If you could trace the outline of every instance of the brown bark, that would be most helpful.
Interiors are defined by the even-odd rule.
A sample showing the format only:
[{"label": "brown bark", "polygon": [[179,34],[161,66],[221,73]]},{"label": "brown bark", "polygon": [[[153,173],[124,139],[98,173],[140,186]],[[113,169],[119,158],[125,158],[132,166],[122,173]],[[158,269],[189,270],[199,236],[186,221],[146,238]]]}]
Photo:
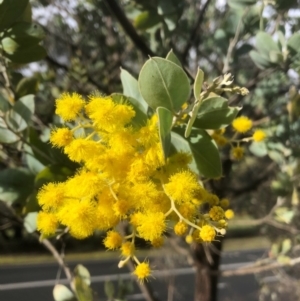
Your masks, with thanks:
[{"label": "brown bark", "polygon": [[197,244],[194,250],[194,255],[196,267],[195,288],[195,301],[217,301],[217,296],[218,272],[220,261],[220,255],[222,244],[221,242],[214,242],[214,246],[215,252],[213,252],[206,246],[202,244]]}]

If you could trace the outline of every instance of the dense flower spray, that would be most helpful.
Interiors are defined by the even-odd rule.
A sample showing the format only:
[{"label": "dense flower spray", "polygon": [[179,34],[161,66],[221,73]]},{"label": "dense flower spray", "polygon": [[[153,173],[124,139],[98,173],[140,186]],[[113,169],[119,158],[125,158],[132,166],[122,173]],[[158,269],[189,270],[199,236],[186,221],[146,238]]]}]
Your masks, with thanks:
[{"label": "dense flower spray", "polygon": [[[122,267],[131,257],[137,264],[134,274],[142,281],[151,275],[149,262],[140,262],[135,255],[135,237],[141,237],[155,247],[163,246],[164,233],[173,227],[175,235],[185,236],[188,243],[197,242],[211,242],[219,235],[224,235],[228,220],[233,214],[225,211],[228,206],[228,200],[221,200],[203,187],[197,176],[188,168],[191,158],[189,153],[179,152],[166,159],[164,158],[159,138],[156,115],[152,116],[147,123],[139,126],[131,122],[136,113],[129,103],[117,103],[109,96],[92,95],[86,102],[81,95],[74,94],[63,94],[56,102],[56,112],[69,126],[53,129],[50,139],[53,146],[61,148],[70,159],[81,164],[81,167],[74,176],[62,183],[51,183],[44,185],[38,194],[38,200],[43,210],[38,214],[38,228],[45,236],[54,235],[65,226],[74,238],[83,239],[93,234],[95,230],[108,231],[104,243],[106,249],[119,249],[122,257],[118,267]],[[126,236],[122,234],[117,227],[120,222],[127,222],[132,232]]]}]

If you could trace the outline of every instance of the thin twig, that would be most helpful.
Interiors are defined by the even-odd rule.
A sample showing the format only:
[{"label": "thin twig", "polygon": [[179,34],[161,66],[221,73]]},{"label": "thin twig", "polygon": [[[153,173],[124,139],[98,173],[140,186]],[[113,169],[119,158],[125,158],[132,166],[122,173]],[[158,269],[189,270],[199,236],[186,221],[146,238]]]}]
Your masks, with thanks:
[{"label": "thin twig", "polygon": [[[209,4],[210,4],[211,0],[207,0],[199,14],[198,18],[195,24],[193,30],[192,28],[191,33],[184,50],[182,54],[182,61],[185,62],[190,49],[193,45],[197,34],[200,27],[204,19],[205,14]],[[199,35],[198,36],[199,41],[201,37],[200,35]]]},{"label": "thin twig", "polygon": [[3,57],[1,57],[1,62],[0,60],[1,65],[0,72],[1,72],[4,79],[4,85],[9,97],[9,100],[11,104],[14,104],[15,98],[15,96],[10,83],[9,77],[8,75],[5,61]]},{"label": "thin twig", "polygon": [[177,237],[173,236],[169,238],[168,241],[173,249],[179,254],[180,254],[186,257],[187,263],[192,266],[193,265],[195,264],[194,259],[192,255],[191,250],[190,248],[185,248],[180,246],[179,243],[180,239]]},{"label": "thin twig", "polygon": [[272,270],[285,267],[289,267],[294,266],[300,264],[300,256],[296,258],[292,259],[287,262],[277,262],[277,261],[270,264],[267,264],[263,266],[257,266],[257,264],[249,265],[246,267],[233,270],[221,271],[221,275],[226,277],[240,275],[245,275],[263,272],[266,271]]},{"label": "thin twig", "polygon": [[[70,270],[66,265],[62,257],[55,248],[52,244],[48,239],[43,239],[41,242],[50,252],[56,260],[60,266],[64,271],[67,278],[70,283],[71,283],[72,279],[72,274]],[[39,239],[39,235],[36,233],[33,235]]]},{"label": "thin twig", "polygon": [[[51,253],[58,263],[64,270],[66,276],[69,282],[71,283],[72,279],[72,275],[70,270],[66,265],[62,257],[57,251],[50,241],[47,239],[40,240],[40,235],[36,232],[35,232],[31,234],[46,247]],[[9,206],[4,201],[4,204],[9,211],[10,211],[12,215],[10,216],[6,214],[1,211],[1,214],[23,226],[24,226],[24,222],[22,218],[17,215],[13,208]]]},{"label": "thin twig", "polygon": [[0,230],[3,230],[11,228],[13,225],[13,223],[11,222],[7,222],[6,224],[2,225],[0,225]]},{"label": "thin twig", "polygon": [[175,283],[174,275],[173,275],[169,278],[168,287],[167,301],[173,301],[174,297],[175,285],[174,281]]},{"label": "thin twig", "polygon": [[249,9],[246,9],[246,10],[241,17],[237,26],[234,38],[232,39],[231,40],[228,47],[226,56],[223,69],[223,74],[228,73],[230,70],[230,61],[233,54],[233,52],[238,41],[241,30],[242,29],[243,19],[246,15],[248,13]]},{"label": "thin twig", "polygon": [[125,14],[118,4],[115,0],[103,0],[112,14],[116,17],[118,21],[121,25],[124,30],[134,44],[141,52],[146,58],[150,55],[151,56],[155,56],[155,54],[147,45],[136,31],[132,24],[130,23]]},{"label": "thin twig", "polygon": [[[121,8],[115,0],[103,0],[106,4],[110,11],[112,15],[114,15],[122,27],[125,32],[129,37],[138,50],[142,53],[144,57],[148,58],[150,56],[157,56],[157,54],[151,50],[148,46],[143,40],[142,38],[137,32],[133,26],[130,22]],[[183,66],[182,67],[191,80],[193,84],[194,80],[194,79],[189,70]]]},{"label": "thin twig", "polygon": [[[273,215],[278,208],[284,204],[284,199],[280,198],[278,198],[276,203],[267,215],[259,219],[246,221],[241,221],[241,225],[242,224],[245,226],[257,226],[263,224],[268,224],[279,229],[281,229],[289,232],[293,234],[296,234],[300,232],[300,230],[297,229],[288,225],[283,224],[273,219]],[[239,223],[238,220],[237,223]]]}]

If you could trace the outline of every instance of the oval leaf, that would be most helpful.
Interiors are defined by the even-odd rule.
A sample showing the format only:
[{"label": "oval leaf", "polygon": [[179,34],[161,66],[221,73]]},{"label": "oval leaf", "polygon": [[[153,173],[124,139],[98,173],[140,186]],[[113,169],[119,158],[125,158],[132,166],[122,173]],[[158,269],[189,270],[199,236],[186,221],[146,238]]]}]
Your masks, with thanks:
[{"label": "oval leaf", "polygon": [[204,78],[204,73],[199,67],[198,69],[195,80],[193,89],[194,93],[194,98],[198,100],[199,99],[202,88],[202,86]]},{"label": "oval leaf", "polygon": [[19,18],[16,19],[16,22],[28,22],[28,23],[32,22],[32,11],[30,2],[29,1],[25,9]]},{"label": "oval leaf", "polygon": [[6,54],[6,57],[12,61],[12,62],[20,64],[25,64],[43,59],[46,55],[46,51],[42,46],[38,45],[34,45],[34,46],[27,48],[24,49],[20,48],[12,54]]},{"label": "oval leaf", "polygon": [[17,85],[16,90],[16,94],[17,98],[19,98],[26,95],[32,94],[36,94],[39,84],[39,80],[37,76],[34,76],[30,77],[25,77],[20,80]]},{"label": "oval leaf", "polygon": [[33,212],[37,212],[41,210],[41,208],[39,204],[38,205],[37,195],[37,191],[34,191],[27,199],[24,207],[23,208],[22,212],[23,214],[27,214]]},{"label": "oval leaf", "polygon": [[292,246],[292,242],[291,239],[287,238],[283,240],[282,244],[282,248],[280,253],[282,254],[286,254],[287,253],[291,250]]},{"label": "oval leaf", "polygon": [[269,54],[270,61],[275,64],[279,64],[283,62],[284,58],[282,53],[277,51],[271,51]]},{"label": "oval leaf", "polygon": [[104,288],[105,294],[109,299],[113,299],[115,291],[113,282],[111,281],[105,281]]},{"label": "oval leaf", "polygon": [[75,276],[78,276],[82,278],[87,285],[90,285],[91,283],[91,277],[89,272],[87,268],[80,264],[79,264],[75,267],[74,272]]},{"label": "oval leaf", "polygon": [[182,137],[183,129],[176,129],[180,134],[172,132],[171,135],[172,146],[174,147],[177,152],[180,151],[188,152],[192,153],[193,157],[193,161],[190,165],[191,169],[198,174],[208,178],[219,178],[222,174],[222,167],[219,152],[217,146],[210,136],[206,132],[205,130],[197,129],[192,129],[190,139],[186,139]]},{"label": "oval leaf", "polygon": [[44,165],[38,160],[35,157],[31,147],[29,145],[25,144],[24,147],[24,151],[25,149],[24,155],[25,161],[28,167],[32,172],[35,175],[41,171],[45,168],[45,165]]},{"label": "oval leaf", "polygon": [[166,59],[172,62],[181,67],[182,67],[182,65],[180,61],[176,55],[174,53],[172,49],[171,49],[168,54],[167,53]]},{"label": "oval leaf", "polygon": [[53,292],[53,296],[55,301],[75,301],[77,300],[74,295],[69,288],[68,288],[64,285],[60,284],[56,284],[54,287]]},{"label": "oval leaf", "polygon": [[194,124],[197,127],[205,129],[219,129],[224,127],[230,124],[236,116],[241,108],[235,107],[229,107],[227,99],[220,97],[212,97],[204,100],[201,104],[199,108],[197,118]]},{"label": "oval leaf", "polygon": [[0,94],[0,111],[3,112],[7,112],[11,107],[11,105],[7,98],[2,94]]},{"label": "oval leaf", "polygon": [[198,112],[199,109],[201,105],[201,103],[199,100],[194,106],[192,110],[191,116],[189,120],[188,121],[185,132],[185,138],[189,137],[190,134],[194,123],[196,119]]},{"label": "oval leaf", "polygon": [[173,112],[178,112],[182,106],[190,96],[190,86],[188,77],[182,68],[172,62],[162,58],[155,57],[149,59],[144,65],[140,73],[138,81],[140,91],[142,96],[151,108],[155,109],[158,107],[164,107]]},{"label": "oval leaf", "polygon": [[7,28],[8,28],[22,15],[26,8],[28,4],[29,0],[2,0],[0,3],[0,31],[2,31]]},{"label": "oval leaf", "polygon": [[289,50],[293,55],[300,51],[300,33],[298,32],[296,33],[295,33],[288,39],[287,46]]},{"label": "oval leaf", "polygon": [[13,108],[13,110],[19,114],[26,122],[30,122],[31,118],[34,113],[35,107],[34,99],[34,95],[27,95],[22,97],[18,100]]},{"label": "oval leaf", "polygon": [[120,76],[123,88],[123,94],[126,96],[133,98],[133,100],[136,102],[132,104],[140,109],[139,110],[143,112],[145,114],[147,114],[148,106],[144,99],[143,98],[139,90],[138,83],[138,81],[126,70],[121,68],[121,72]]},{"label": "oval leaf", "polygon": [[6,124],[2,118],[0,118],[0,142],[9,144],[12,143],[16,142],[21,139],[15,134],[15,133],[8,129]]},{"label": "oval leaf", "polygon": [[35,106],[34,103],[34,95],[28,95],[19,99],[14,106],[7,114],[6,119],[9,126],[12,129],[16,132],[20,132],[27,128],[28,124],[31,120],[32,114],[33,116]]},{"label": "oval leaf", "polygon": [[271,51],[275,51],[280,52],[280,48],[279,47],[272,38],[272,36],[265,32],[260,31],[256,36],[256,48],[258,51],[260,53],[264,55],[269,56],[269,54]]},{"label": "oval leaf", "polygon": [[86,283],[80,276],[76,276],[73,278],[73,282],[72,284],[75,289],[76,294],[78,301],[93,301],[93,294],[91,289]]},{"label": "oval leaf", "polygon": [[262,55],[256,51],[253,50],[249,52],[249,54],[251,58],[257,67],[261,69],[265,69],[271,66],[272,64],[269,59],[269,58],[263,55]]},{"label": "oval leaf", "polygon": [[31,212],[27,214],[24,219],[24,226],[26,230],[28,233],[32,233],[36,231],[37,227],[37,217],[38,213],[36,212]]},{"label": "oval leaf", "polygon": [[18,50],[20,46],[15,40],[10,37],[6,37],[1,40],[2,47],[5,52],[10,55],[12,55]]},{"label": "oval leaf", "polygon": [[19,22],[15,24],[12,27],[6,31],[5,36],[13,38],[19,45],[21,45],[25,46],[31,44],[38,43],[43,39],[45,35],[43,30],[42,27],[37,24],[25,22]]}]

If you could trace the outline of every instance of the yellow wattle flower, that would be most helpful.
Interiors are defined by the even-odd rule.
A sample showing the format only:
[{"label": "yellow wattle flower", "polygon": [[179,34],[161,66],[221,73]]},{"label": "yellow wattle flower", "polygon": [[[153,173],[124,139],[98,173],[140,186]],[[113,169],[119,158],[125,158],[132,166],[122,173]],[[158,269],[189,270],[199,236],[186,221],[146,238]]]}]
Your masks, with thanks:
[{"label": "yellow wattle flower", "polygon": [[232,125],[235,130],[240,133],[244,133],[248,131],[252,128],[252,122],[248,117],[244,116],[241,116],[233,120]]},{"label": "yellow wattle flower", "polygon": [[244,157],[244,153],[245,151],[243,147],[237,146],[238,147],[233,147],[231,150],[231,154],[232,158],[236,160],[240,160]]},{"label": "yellow wattle flower", "polygon": [[109,231],[107,234],[106,238],[104,240],[104,244],[107,249],[111,249],[111,250],[119,248],[122,244],[123,239],[121,235],[118,232],[114,231]]},{"label": "yellow wattle flower", "polygon": [[174,231],[176,235],[181,236],[185,234],[187,232],[188,228],[187,224],[185,222],[181,221],[179,221],[174,227]]},{"label": "yellow wattle flower", "polygon": [[150,263],[145,262],[141,262],[143,263],[138,264],[135,269],[133,273],[141,282],[145,282],[143,281],[148,278],[151,274],[151,270],[149,264]]},{"label": "yellow wattle flower", "polygon": [[[197,176],[189,167],[192,157],[189,153],[179,152],[168,158],[164,158],[158,130],[158,118],[155,113],[142,128],[130,123],[136,113],[130,104],[114,102],[111,96],[90,96],[87,104],[81,96],[74,94],[63,94],[57,101],[57,112],[66,121],[74,121],[74,128],[63,127],[52,131],[50,141],[55,147],[62,147],[64,152],[71,160],[81,164],[76,174],[63,183],[50,183],[42,187],[37,197],[42,209],[38,216],[38,228],[44,235],[54,235],[58,226],[65,226],[71,235],[78,239],[83,239],[90,236],[97,230],[107,231],[104,245],[108,250],[118,249],[124,259],[119,266],[123,266],[130,257],[134,257],[136,236],[148,241],[153,247],[161,247],[164,242],[164,233],[167,229],[167,220],[175,221],[174,232],[178,235],[185,235],[188,243],[211,242],[227,225],[227,220],[234,215],[230,210],[224,211],[228,206],[224,200],[220,201],[217,195],[210,193],[201,185]],[[147,279],[152,273],[148,262],[138,263],[134,273],[141,282]],[[122,221],[128,222],[133,232],[125,237],[113,229]],[[224,129],[215,131],[215,135],[224,135]],[[238,125],[245,130],[245,120]],[[186,234],[190,228],[190,235]]]},{"label": "yellow wattle flower", "polygon": [[80,112],[83,108],[85,104],[85,102],[81,95],[80,95],[76,93],[68,94],[70,93],[63,93],[56,101],[56,109],[55,113],[61,117],[64,121],[74,121],[77,117]]},{"label": "yellow wattle flower", "polygon": [[165,186],[165,190],[167,193],[176,203],[181,204],[187,202],[194,198],[192,197],[195,195],[196,191],[200,189],[200,186],[198,182],[195,174],[188,170],[187,170],[176,173],[170,177],[169,181]]},{"label": "yellow wattle flower", "polygon": [[210,242],[214,240],[216,234],[215,229],[211,226],[209,225],[205,225],[205,227],[204,225],[200,231],[200,235],[199,233],[201,239],[205,242]]},{"label": "yellow wattle flower", "polygon": [[213,206],[210,210],[209,213],[209,217],[210,215],[211,220],[216,221],[218,221],[224,218],[224,211],[221,207],[217,206]]},{"label": "yellow wattle flower", "polygon": [[260,142],[264,140],[265,140],[266,136],[266,133],[262,130],[259,129],[255,131],[252,137],[255,142]]},{"label": "yellow wattle flower", "polygon": [[50,140],[51,144],[57,147],[64,147],[70,144],[73,140],[73,135],[72,131],[68,128],[58,128],[54,130],[53,130],[50,135]]},{"label": "yellow wattle flower", "polygon": [[50,213],[42,211],[41,210],[38,214],[37,219],[37,229],[43,233],[45,235],[54,235],[59,224],[58,220],[55,214],[50,212]]}]

